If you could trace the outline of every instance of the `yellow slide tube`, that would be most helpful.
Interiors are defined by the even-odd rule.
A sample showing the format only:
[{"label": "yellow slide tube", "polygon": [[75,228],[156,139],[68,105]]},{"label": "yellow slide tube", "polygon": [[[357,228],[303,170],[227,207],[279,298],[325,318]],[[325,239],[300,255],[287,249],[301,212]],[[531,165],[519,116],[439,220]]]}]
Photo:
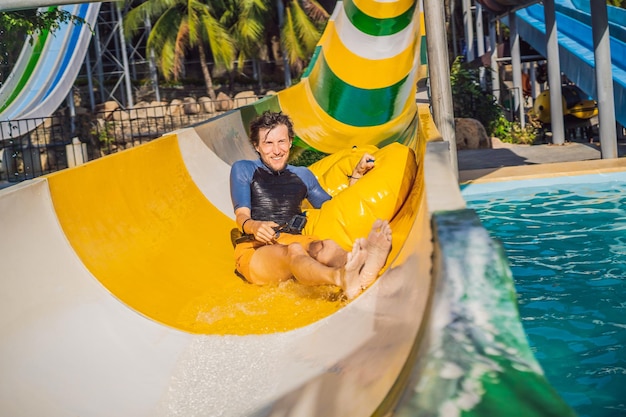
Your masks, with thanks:
[{"label": "yellow slide tube", "polygon": [[[126,152],[91,162],[75,169],[62,171],[48,177],[53,203],[64,232],[76,252],[90,272],[117,298],[145,316],[172,327],[193,333],[242,334],[269,333],[289,330],[303,326],[335,312],[343,304],[335,298],[331,300],[335,290],[330,288],[308,290],[291,283],[271,288],[247,284],[234,274],[233,248],[230,239],[230,231],[237,225],[211,204],[192,181],[181,158],[176,135],[170,135]],[[284,314],[297,310],[298,314]]]}]

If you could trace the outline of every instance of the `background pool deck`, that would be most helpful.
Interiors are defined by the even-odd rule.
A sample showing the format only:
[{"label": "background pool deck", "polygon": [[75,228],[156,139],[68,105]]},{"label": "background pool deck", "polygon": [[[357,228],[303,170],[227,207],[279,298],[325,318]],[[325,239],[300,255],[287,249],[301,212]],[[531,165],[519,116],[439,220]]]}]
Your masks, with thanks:
[{"label": "background pool deck", "polygon": [[626,170],[626,140],[618,139],[618,159],[602,159],[599,144],[597,140],[593,143],[579,142],[568,142],[563,145],[544,144],[540,145],[514,145],[500,142],[496,139],[493,144],[493,149],[461,150],[457,152],[460,183],[474,182],[473,183],[556,176],[575,175],[620,171]]}]

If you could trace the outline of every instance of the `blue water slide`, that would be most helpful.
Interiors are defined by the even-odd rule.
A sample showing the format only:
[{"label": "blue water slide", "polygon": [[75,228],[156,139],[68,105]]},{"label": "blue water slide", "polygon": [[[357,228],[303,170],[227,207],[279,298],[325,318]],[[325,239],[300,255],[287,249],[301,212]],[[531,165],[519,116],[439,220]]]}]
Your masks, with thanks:
[{"label": "blue water slide", "polygon": [[[54,33],[46,37],[44,46],[38,50],[36,46],[27,43],[7,80],[0,90],[0,122],[12,121],[12,123],[0,123],[0,139],[5,139],[26,133],[42,122],[41,118],[50,116],[59,106],[67,96],[72,86],[84,60],[100,8],[100,3],[90,3],[65,6],[61,8],[85,20],[86,24],[66,23]],[[15,122],[31,118],[29,122]]]},{"label": "blue water slide", "polygon": [[[589,3],[577,0],[556,0],[555,4],[561,71],[587,94],[597,99],[594,52]],[[616,119],[622,126],[626,124],[626,10],[608,5],[611,57],[616,115]],[[543,5],[538,3],[516,12],[518,28],[521,37],[540,53],[546,57],[546,31]]]}]

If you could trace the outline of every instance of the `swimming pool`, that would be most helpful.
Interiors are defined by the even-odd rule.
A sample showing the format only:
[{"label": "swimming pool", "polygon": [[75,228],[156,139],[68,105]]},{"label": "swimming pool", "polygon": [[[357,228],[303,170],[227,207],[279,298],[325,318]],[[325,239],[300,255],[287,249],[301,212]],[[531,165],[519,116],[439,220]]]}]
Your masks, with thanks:
[{"label": "swimming pool", "polygon": [[613,173],[494,183],[474,184],[463,187],[462,193],[470,208],[474,209],[490,234],[503,243],[514,278],[521,318],[529,343],[551,384],[581,417],[605,417],[626,416],[626,173]]}]

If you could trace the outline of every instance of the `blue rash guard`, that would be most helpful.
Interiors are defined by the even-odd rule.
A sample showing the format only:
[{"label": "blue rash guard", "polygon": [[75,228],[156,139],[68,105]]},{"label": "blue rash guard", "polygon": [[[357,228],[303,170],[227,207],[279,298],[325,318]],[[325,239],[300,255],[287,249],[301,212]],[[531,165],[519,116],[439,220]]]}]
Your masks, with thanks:
[{"label": "blue rash guard", "polygon": [[256,220],[273,221],[280,225],[286,224],[295,215],[302,213],[301,205],[303,200],[307,199],[313,207],[320,208],[323,203],[331,199],[330,195],[322,188],[312,172],[308,168],[289,165],[282,171],[274,171],[268,168],[260,159],[257,160],[243,160],[235,162],[232,166],[230,176],[230,189],[234,211],[241,207],[248,207],[251,211],[251,217]]}]

